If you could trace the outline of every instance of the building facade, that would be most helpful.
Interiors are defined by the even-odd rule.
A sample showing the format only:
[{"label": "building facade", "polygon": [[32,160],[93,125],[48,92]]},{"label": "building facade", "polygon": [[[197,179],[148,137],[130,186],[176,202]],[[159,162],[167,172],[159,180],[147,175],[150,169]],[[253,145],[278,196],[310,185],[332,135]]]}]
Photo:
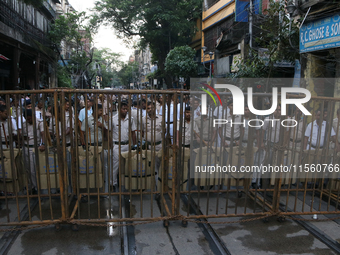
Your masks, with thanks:
[{"label": "building facade", "polygon": [[322,0],[309,1],[305,0],[294,1],[296,8],[295,14],[305,20],[300,29],[299,44],[301,68],[302,85],[311,91],[312,95],[317,96],[321,96],[340,97],[340,35],[340,8],[338,3]]},{"label": "building facade", "polygon": [[56,83],[55,64],[55,53],[52,49],[48,37],[49,26],[56,16],[56,4],[59,0],[45,0],[41,6],[37,8],[26,4],[18,0],[0,0],[0,53],[2,57],[0,59],[0,79],[1,89],[5,90],[24,89],[36,89],[50,87],[54,87]]}]

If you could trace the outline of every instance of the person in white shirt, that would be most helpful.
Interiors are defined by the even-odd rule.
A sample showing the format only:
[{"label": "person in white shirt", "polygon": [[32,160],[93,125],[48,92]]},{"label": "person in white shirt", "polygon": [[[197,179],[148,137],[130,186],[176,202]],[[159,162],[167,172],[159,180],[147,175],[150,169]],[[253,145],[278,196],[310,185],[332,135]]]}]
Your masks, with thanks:
[{"label": "person in white shirt", "polygon": [[[5,105],[0,105],[0,134],[1,138],[2,146],[3,149],[7,149],[11,148],[10,143],[10,136],[14,137],[13,138],[13,147],[16,140],[17,133],[17,126],[15,121],[12,117],[8,118],[8,115],[7,110]],[[10,120],[11,122],[7,121]]]},{"label": "person in white shirt", "polygon": [[199,99],[195,97],[193,103],[194,101],[193,109],[194,107],[194,119],[195,119],[200,116],[201,116],[201,110],[200,103],[200,99]]},{"label": "person in white shirt", "polygon": [[[125,152],[130,149],[129,144],[130,138],[132,141],[131,145],[136,145],[136,128],[135,123],[132,117],[129,116],[128,111],[128,102],[125,100],[123,100],[120,105],[120,109],[118,109],[118,114],[112,117],[112,121],[109,122],[109,131],[112,132],[113,144],[112,167],[112,171],[110,183],[114,188],[117,192],[117,179],[119,163],[120,152]],[[131,122],[131,131],[129,133],[129,126]],[[111,137],[111,135],[108,136]]]},{"label": "person in white shirt", "polygon": [[[216,119],[226,119],[228,115],[230,110],[229,109],[227,106],[227,96],[223,96],[222,98],[223,102],[223,106],[221,105],[215,108],[213,114],[213,115],[215,118]],[[221,139],[222,141],[219,131],[218,133],[217,142],[217,146],[220,147],[221,145]],[[208,112],[210,112],[209,110]]]},{"label": "person in white shirt", "polygon": [[[25,105],[24,106],[26,110],[32,110],[32,104],[30,99],[29,99],[25,101]],[[35,115],[36,119],[42,121],[42,113],[39,111],[35,111]]]},{"label": "person in white shirt", "polygon": [[[328,145],[329,141],[327,141],[328,137],[327,133],[329,128],[327,123],[324,119],[328,118],[327,117],[327,111],[324,111],[323,118],[321,118],[321,112],[322,111],[318,110],[315,115],[315,119],[313,122],[309,123],[305,131],[304,146],[304,150],[309,149],[314,150],[317,148],[321,149],[326,146]],[[330,137],[331,141],[336,141],[335,136],[336,134],[333,128],[331,126],[330,131],[331,132]]]},{"label": "person in white shirt", "polygon": [[340,107],[337,111],[337,118],[333,119],[333,123],[332,126],[337,136],[337,147],[336,149],[338,153],[340,150],[340,122],[339,124],[340,116]]},{"label": "person in white shirt", "polygon": [[[172,99],[174,95],[170,94],[168,95],[167,96],[167,101],[165,104],[165,123],[167,129],[166,138],[169,134],[170,138],[171,144],[173,143],[174,131],[173,127],[174,119],[174,104]],[[162,115],[162,106],[160,110],[160,115]],[[168,103],[170,104],[168,107]],[[168,126],[169,124],[169,128],[168,130]],[[169,118],[168,116],[169,113]]]},{"label": "person in white shirt", "polygon": [[[91,116],[93,112],[92,108],[93,104],[93,99],[89,98],[87,100],[87,117]],[[85,111],[86,109],[84,108],[80,110],[79,115],[78,117],[81,122],[83,122],[86,117],[86,113]]]}]

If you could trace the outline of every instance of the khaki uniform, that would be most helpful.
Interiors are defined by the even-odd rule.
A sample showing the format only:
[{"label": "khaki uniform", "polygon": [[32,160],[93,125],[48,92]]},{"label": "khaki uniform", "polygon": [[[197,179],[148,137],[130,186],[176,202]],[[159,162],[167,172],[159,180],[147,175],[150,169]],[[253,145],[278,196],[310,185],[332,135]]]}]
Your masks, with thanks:
[{"label": "khaki uniform", "polygon": [[[143,122],[142,126],[142,129],[144,133],[144,138],[148,147],[149,150],[151,150],[151,153],[160,151],[162,148],[162,138],[165,137],[164,130],[162,127],[162,116],[156,115],[154,119],[150,118],[149,115],[141,121]],[[157,187],[158,179],[158,175],[161,161],[159,157],[156,154],[155,163],[155,173],[156,171],[155,180],[156,185]],[[151,147],[154,146],[154,148]]]},{"label": "khaki uniform", "polygon": [[157,100],[156,102],[156,114],[159,114],[157,115],[161,114],[160,111],[162,106]]},{"label": "khaki uniform", "polygon": [[[300,163],[301,165],[300,159],[301,161],[302,155],[299,153],[301,152],[301,148],[303,145],[304,140],[303,123],[303,119],[301,119],[297,121],[297,126],[293,127],[287,128],[289,135],[288,146],[289,150],[286,152],[288,153],[287,157],[287,161],[286,165],[290,165],[291,164],[297,168]],[[293,173],[282,174],[282,178],[284,178],[281,183],[289,183],[289,180],[291,177],[292,183],[296,183],[296,179],[297,173],[291,172]],[[291,119],[296,120],[296,116]],[[295,123],[291,123],[292,125]]]},{"label": "khaki uniform", "polygon": [[[311,150],[315,150],[316,147],[322,148],[327,145],[327,142],[328,136],[326,132],[327,130],[326,125],[327,127],[326,121],[322,121],[321,130],[319,130],[320,128],[316,121],[316,120],[308,124],[305,133],[305,137],[309,137],[307,147],[306,149],[308,150],[310,145],[311,145]],[[331,132],[330,137],[332,137],[336,135],[336,134],[333,128],[331,128]]]},{"label": "khaki uniform", "polygon": [[[10,135],[17,135],[17,128],[15,120],[10,117],[8,118],[11,120],[11,124],[12,126],[10,131],[9,127],[8,127],[10,123],[9,123],[8,119],[4,121],[1,121],[0,119],[0,134],[1,138],[2,146],[3,149],[10,148],[10,143],[9,145],[10,139],[9,141]],[[7,140],[7,144],[6,142]],[[14,143],[13,144],[14,146]]]},{"label": "khaki uniform", "polygon": [[[227,118],[226,118],[228,122],[225,124],[220,126],[222,129],[222,133],[225,139],[227,144],[230,145],[231,138],[233,137],[234,142],[235,141],[239,139],[241,134],[241,128],[242,124],[233,124],[236,123],[241,123],[242,121],[242,116],[238,115],[234,115],[228,114]],[[232,133],[232,128],[234,129]],[[234,121],[233,119],[234,116]],[[233,123],[232,125],[230,124]]]},{"label": "khaki uniform", "polygon": [[333,124],[332,126],[334,130],[337,135],[338,142],[340,143],[340,124],[338,124],[339,122],[338,118],[334,118],[336,119],[333,119]]},{"label": "khaki uniform", "polygon": [[[273,115],[269,116],[271,117],[267,117],[264,119],[264,123],[262,127],[262,128],[266,133],[265,138],[266,136],[266,142],[269,147],[266,151],[265,153],[267,160],[266,164],[271,164],[275,163],[275,159],[273,159],[277,157],[274,154],[274,144],[276,144],[279,142],[280,134],[280,129],[281,125],[280,121],[270,121],[268,120],[275,119]],[[260,162],[263,163],[265,162]]]},{"label": "khaki uniform", "polygon": [[[250,119],[246,118],[244,118],[245,123],[244,132],[242,140],[242,145],[245,149],[246,150],[245,154],[247,151],[248,141],[253,141],[252,148],[255,148],[256,151],[253,150],[253,160],[253,164],[256,166],[260,166],[259,162],[262,162],[264,158],[264,151],[260,151],[256,149],[256,146],[255,139],[257,139],[256,132],[260,130],[261,128],[259,122],[259,120],[254,120],[250,122]],[[252,179],[252,183],[256,183],[259,187],[260,183],[261,173],[259,172],[253,172]],[[250,134],[250,128],[254,128],[253,135],[253,139],[249,136]],[[252,126],[256,126],[254,127],[250,127],[249,125],[249,121]],[[249,155],[245,155],[246,158]]]},{"label": "khaki uniform", "polygon": [[266,131],[266,138],[267,142],[278,143],[279,141],[280,129],[280,125],[281,127],[280,121],[269,121],[270,119],[274,119],[274,117],[272,116],[270,117],[266,117],[263,124],[262,129]]},{"label": "khaki uniform", "polygon": [[[182,145],[186,147],[189,147],[191,142],[191,122],[188,122],[184,120],[183,125],[183,127],[181,127],[180,128],[180,123],[178,120],[177,125],[177,131],[178,131],[182,128]],[[197,133],[199,133],[199,131],[197,127],[195,121],[193,124],[193,130]],[[194,135],[194,132],[193,133]]]},{"label": "khaki uniform", "polygon": [[[129,128],[130,118],[128,113],[123,121],[122,118],[120,124],[121,126],[119,130],[119,114],[118,114],[112,117],[112,127],[110,127],[112,134],[114,145],[112,156],[112,173],[110,182],[112,186],[117,184],[117,178],[119,163],[119,139],[120,137],[121,147],[120,145],[121,152],[125,152],[129,150],[129,141],[131,136],[130,135]],[[131,118],[131,132],[137,131],[136,130],[136,126],[133,118]],[[121,135],[119,138],[119,134]]]},{"label": "khaki uniform", "polygon": [[[217,127],[213,127],[213,118],[211,117],[205,117],[199,116],[194,120],[195,122],[196,127],[197,127],[200,138],[207,142],[210,142],[212,138],[213,132],[215,132],[216,128]],[[202,120],[203,117],[203,122]]]},{"label": "khaki uniform", "polygon": [[156,144],[156,151],[159,151],[162,147],[162,143],[158,144],[156,143],[162,142],[162,137],[163,139],[164,135],[162,127],[162,116],[156,115],[155,119],[152,119],[148,116],[143,118],[142,121],[143,122],[142,129],[144,133],[144,137],[146,142],[151,144],[152,145]]},{"label": "khaki uniform", "polygon": [[36,136],[37,141],[37,145],[39,146],[41,142],[41,133],[44,132],[44,122],[41,120],[36,119],[36,130],[37,134],[35,136],[34,131],[33,124],[34,123],[30,124],[27,122],[23,123],[22,134],[23,136],[28,138],[28,142],[26,139],[24,142],[23,150],[25,166],[27,172],[30,177],[31,185],[30,189],[31,188],[37,188],[37,184],[36,173],[35,164],[34,147],[33,149],[34,143],[34,137]]},{"label": "khaki uniform", "polygon": [[98,127],[97,125],[97,121],[98,122],[102,123],[105,128],[108,129],[108,127],[106,123],[102,117],[98,117],[100,118],[96,121],[93,115],[92,115],[88,117],[87,126],[86,128],[86,121],[83,121],[82,123],[81,130],[85,132],[87,141],[90,144],[97,144],[100,146],[101,146],[103,139],[103,129]]},{"label": "khaki uniform", "polygon": [[20,131],[22,127],[22,122],[25,122],[25,118],[24,118],[22,109],[18,106],[19,107],[12,107],[11,110],[11,115],[12,117],[15,121],[17,125],[17,127]]}]

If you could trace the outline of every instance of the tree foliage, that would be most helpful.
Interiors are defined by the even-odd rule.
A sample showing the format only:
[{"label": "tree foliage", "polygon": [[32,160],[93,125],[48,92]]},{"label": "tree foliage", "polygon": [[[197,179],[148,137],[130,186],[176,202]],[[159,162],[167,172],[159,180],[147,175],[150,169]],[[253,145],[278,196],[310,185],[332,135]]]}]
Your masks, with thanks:
[{"label": "tree foliage", "polygon": [[78,13],[74,12],[72,13],[68,13],[64,15],[60,15],[51,26],[49,33],[49,37],[52,42],[59,47],[62,41],[73,44],[76,48],[82,45],[82,39],[89,39],[91,42],[93,36],[97,31],[97,27],[92,25],[91,22],[85,12]]},{"label": "tree foliage", "polygon": [[96,75],[100,75],[102,78],[102,86],[105,87],[114,87],[119,85],[117,69],[121,67],[123,64],[121,60],[120,61],[121,55],[122,54],[112,52],[110,49],[106,48],[103,49],[95,49],[93,53],[93,60],[98,69],[92,69],[92,72],[96,73],[94,74]]},{"label": "tree foliage", "polygon": [[[278,70],[277,64],[282,61],[294,63],[295,59],[299,58],[298,44],[299,40],[298,36],[299,32],[298,26],[299,22],[294,20],[291,21],[285,9],[285,1],[278,1],[270,0],[268,9],[264,11],[264,15],[258,15],[256,24],[259,30],[255,35],[255,47],[251,51],[251,58],[246,58],[242,61],[239,61],[238,66],[239,71],[231,76],[248,78],[273,77]],[[259,51],[265,49],[265,56],[261,55]]]},{"label": "tree foliage", "polygon": [[177,77],[181,77],[186,78],[190,76],[195,74],[197,71],[197,64],[194,59],[195,57],[196,52],[191,47],[187,46],[179,46],[181,47],[176,47],[169,52],[166,59],[165,66],[165,70],[170,74]]},{"label": "tree foliage", "polygon": [[171,49],[177,46],[187,45],[191,40],[196,30],[196,19],[201,16],[202,0],[189,0],[185,1],[179,0],[154,1],[150,0],[101,0],[96,2],[96,21],[102,23],[110,25],[114,28],[118,36],[129,39],[134,36],[139,36],[142,48],[149,44],[151,52],[158,62],[158,67],[162,73],[165,71],[165,60],[168,53]]},{"label": "tree foliage", "polygon": [[[51,26],[49,33],[49,37],[52,43],[60,54],[61,46],[64,45],[64,47],[69,46],[72,52],[70,58],[66,60],[61,56],[63,71],[68,72],[70,76],[72,76],[74,80],[73,85],[82,84],[84,87],[90,87],[93,76],[91,76],[89,71],[91,66],[93,55],[93,51],[89,49],[91,45],[86,45],[86,42],[92,42],[92,37],[96,32],[96,28],[89,23],[89,18],[84,11],[79,13],[74,12],[59,16]],[[64,73],[59,74],[63,74],[60,79],[64,79]]]},{"label": "tree foliage", "polygon": [[139,68],[138,63],[134,62],[129,62],[126,64],[124,64],[118,73],[118,75],[121,85],[128,87],[129,87],[129,84],[132,83],[136,82],[138,77],[139,77]]}]

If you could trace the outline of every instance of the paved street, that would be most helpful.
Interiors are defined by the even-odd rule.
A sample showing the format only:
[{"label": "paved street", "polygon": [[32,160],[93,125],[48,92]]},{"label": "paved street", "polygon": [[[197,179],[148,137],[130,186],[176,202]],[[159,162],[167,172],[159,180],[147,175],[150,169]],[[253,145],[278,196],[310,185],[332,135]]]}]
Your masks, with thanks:
[{"label": "paved street", "polygon": [[[251,254],[263,255],[286,254],[313,254],[317,255],[338,254],[314,236],[308,229],[289,219],[280,222],[273,216],[266,223],[262,220],[229,224],[202,224],[189,222],[188,227],[183,227],[180,221],[170,221],[169,227],[164,227],[162,222],[117,228],[113,229],[113,236],[108,236],[108,227],[80,226],[77,231],[71,229],[71,225],[62,225],[59,230],[53,226],[21,231],[10,235],[2,233],[0,241],[2,254],[16,255],[21,254],[137,254],[228,254],[236,255]],[[340,239],[340,228],[337,221],[311,223],[314,227],[337,243]],[[141,217],[141,203],[134,197],[131,206],[127,199],[124,207],[127,214],[133,217]],[[159,204],[154,199],[152,210],[155,218],[160,216]],[[208,219],[212,223],[222,221],[236,221],[246,219],[238,217],[223,219]],[[101,198],[101,214],[105,214],[109,204],[107,199]],[[91,217],[97,213],[97,201],[91,198]],[[180,214],[187,215],[186,199],[182,199]],[[112,210],[115,214],[118,210],[116,197],[112,197]],[[150,204],[150,196],[144,194],[142,203]],[[151,209],[144,206],[143,210],[145,218],[151,213]],[[243,205],[245,197],[239,200],[238,210],[244,210]],[[80,203],[80,211],[86,211],[88,203]],[[38,220],[37,207],[32,212],[33,220]],[[42,203],[42,209],[49,205],[48,200],[44,199]],[[229,209],[233,210],[236,206],[230,202]],[[58,208],[55,208],[54,214],[58,216]],[[203,199],[200,204],[205,204]],[[246,208],[247,211],[254,208]],[[54,203],[58,203],[57,198]]]}]

